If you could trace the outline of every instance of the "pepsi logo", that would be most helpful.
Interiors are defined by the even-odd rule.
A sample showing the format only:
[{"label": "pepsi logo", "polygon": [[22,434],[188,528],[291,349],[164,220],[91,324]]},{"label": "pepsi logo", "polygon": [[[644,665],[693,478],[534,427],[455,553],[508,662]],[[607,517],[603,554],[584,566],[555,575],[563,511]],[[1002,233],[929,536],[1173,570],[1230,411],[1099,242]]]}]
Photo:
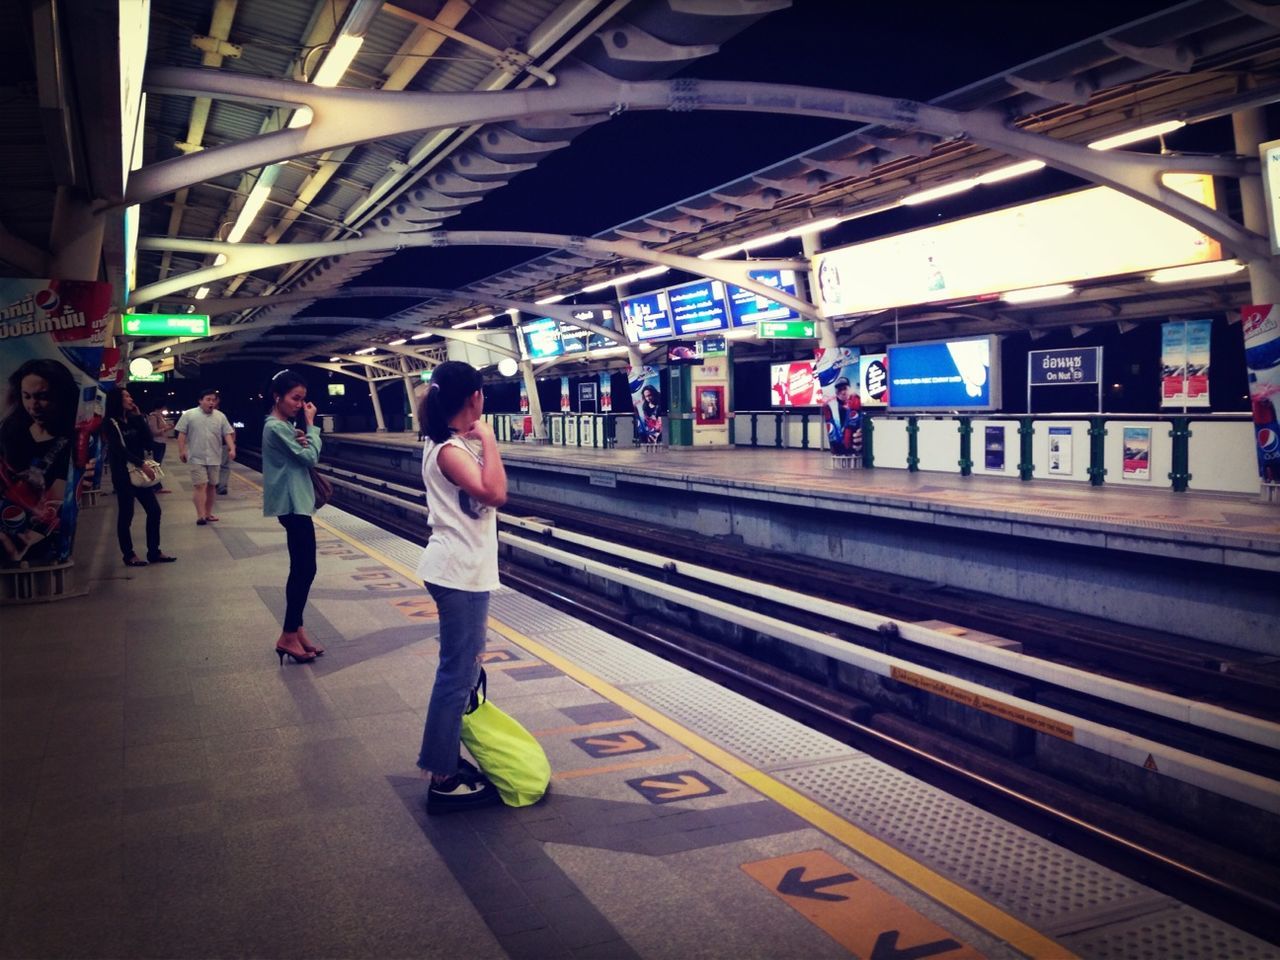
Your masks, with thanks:
[{"label": "pepsi logo", "polygon": [[1271,454],[1280,450],[1280,433],[1274,428],[1268,426],[1260,428],[1257,432],[1257,441],[1259,449],[1264,453]]},{"label": "pepsi logo", "polygon": [[60,299],[56,291],[47,288],[40,291],[35,294],[33,300],[36,307],[50,313],[58,309],[60,305]]}]

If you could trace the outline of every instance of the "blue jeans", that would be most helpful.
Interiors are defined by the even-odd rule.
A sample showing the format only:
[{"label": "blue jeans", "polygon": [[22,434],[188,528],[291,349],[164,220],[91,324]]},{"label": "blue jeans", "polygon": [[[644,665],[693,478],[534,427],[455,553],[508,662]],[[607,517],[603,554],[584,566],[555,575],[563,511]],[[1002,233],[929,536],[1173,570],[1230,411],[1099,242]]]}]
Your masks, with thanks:
[{"label": "blue jeans", "polygon": [[473,592],[425,584],[439,610],[439,660],[426,718],[418,766],[438,776],[449,776],[456,772],[460,748],[461,721],[469,700],[469,695],[478,680],[480,668],[479,658],[485,648],[489,595],[487,591]]}]

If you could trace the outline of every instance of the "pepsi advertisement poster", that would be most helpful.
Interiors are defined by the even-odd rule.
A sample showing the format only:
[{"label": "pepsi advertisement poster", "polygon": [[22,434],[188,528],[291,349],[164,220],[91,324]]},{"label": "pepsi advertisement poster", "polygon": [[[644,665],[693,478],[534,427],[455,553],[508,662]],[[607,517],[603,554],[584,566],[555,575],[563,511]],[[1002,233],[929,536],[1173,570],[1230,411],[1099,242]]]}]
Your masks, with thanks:
[{"label": "pepsi advertisement poster", "polygon": [[[791,309],[759,295],[752,291],[731,284],[727,287],[732,326],[739,327],[754,324],[761,320],[786,320],[799,319],[799,315]],[[788,270],[757,270],[748,272],[751,279],[794,296],[796,292],[795,272]]]},{"label": "pepsi advertisement poster", "polygon": [[1255,431],[1259,474],[1262,483],[1280,484],[1280,425],[1277,421],[1277,408],[1280,404],[1280,304],[1262,304],[1243,307],[1241,317],[1253,423]]},{"label": "pepsi advertisement poster", "polygon": [[673,325],[666,291],[656,291],[651,293],[628,298],[621,301],[625,330],[629,340],[633,343],[638,343],[673,336]]},{"label": "pepsi advertisement poster", "polygon": [[725,302],[725,287],[721,281],[705,279],[669,288],[666,292],[669,302],[676,335],[684,336],[726,329],[728,325],[728,312]]},{"label": "pepsi advertisement poster", "polygon": [[999,337],[993,336],[953,340],[891,345],[887,349],[889,381],[889,410],[894,411],[994,411],[1001,405],[999,374]]},{"label": "pepsi advertisement poster", "polygon": [[77,518],[79,489],[87,467],[98,455],[102,405],[98,382],[111,299],[111,285],[104,283],[49,280],[0,279],[0,374],[5,388],[0,397],[0,566],[36,567],[66,562],[71,555]]}]

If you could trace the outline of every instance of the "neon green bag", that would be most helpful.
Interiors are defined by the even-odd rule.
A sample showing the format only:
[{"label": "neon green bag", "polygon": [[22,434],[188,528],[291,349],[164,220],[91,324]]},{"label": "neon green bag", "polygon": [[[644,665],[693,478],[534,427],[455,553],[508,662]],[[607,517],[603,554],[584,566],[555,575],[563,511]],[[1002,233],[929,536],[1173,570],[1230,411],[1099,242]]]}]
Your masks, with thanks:
[{"label": "neon green bag", "polygon": [[520,723],[487,700],[487,678],[482,668],[479,679],[472,692],[470,705],[462,720],[461,737],[485,775],[496,787],[504,804],[515,807],[528,806],[540,800],[548,788],[551,773],[549,762],[541,745]]}]

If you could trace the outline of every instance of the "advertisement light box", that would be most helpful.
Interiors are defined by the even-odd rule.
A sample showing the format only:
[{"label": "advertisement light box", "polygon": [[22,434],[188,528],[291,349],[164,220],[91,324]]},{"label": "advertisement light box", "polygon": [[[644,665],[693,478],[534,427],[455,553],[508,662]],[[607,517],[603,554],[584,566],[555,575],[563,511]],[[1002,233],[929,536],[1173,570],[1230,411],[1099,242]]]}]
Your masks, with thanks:
[{"label": "advertisement light box", "polygon": [[666,291],[657,291],[650,293],[628,298],[621,301],[625,329],[628,339],[635,343],[665,338],[673,335],[673,325]]},{"label": "advertisement light box", "polygon": [[1001,406],[999,367],[999,337],[991,336],[931,342],[891,345],[887,349],[890,411],[995,411]]},{"label": "advertisement light box", "polygon": [[728,311],[725,301],[725,285],[719,280],[704,279],[668,288],[666,292],[670,306],[676,336],[685,336],[727,329],[729,324]]},{"label": "advertisement light box", "polygon": [[[1166,267],[1219,260],[1223,256],[1219,243],[1147,204],[1104,187],[1096,187],[822,253],[813,260],[818,282],[816,302],[825,318],[834,318],[891,307],[967,298],[1053,284],[1135,273]],[[1182,174],[1165,178],[1166,185],[1208,206],[1215,206],[1211,177]]]},{"label": "advertisement light box", "polygon": [[532,360],[546,359],[563,355],[565,351],[560,335],[558,322],[551,318],[542,318],[520,326],[527,355]]},{"label": "advertisement light box", "polygon": [[[762,320],[773,320],[777,321],[798,319],[798,315],[788,307],[779,304],[744,288],[729,284],[727,288],[730,313],[733,326],[737,327],[750,325]],[[791,295],[796,295],[796,281],[795,272],[790,270],[758,270],[748,272],[751,279]]]},{"label": "advertisement light box", "polygon": [[799,360],[795,362],[771,364],[771,406],[778,407],[808,406],[817,405],[821,402],[821,390],[815,375],[813,360]]}]

